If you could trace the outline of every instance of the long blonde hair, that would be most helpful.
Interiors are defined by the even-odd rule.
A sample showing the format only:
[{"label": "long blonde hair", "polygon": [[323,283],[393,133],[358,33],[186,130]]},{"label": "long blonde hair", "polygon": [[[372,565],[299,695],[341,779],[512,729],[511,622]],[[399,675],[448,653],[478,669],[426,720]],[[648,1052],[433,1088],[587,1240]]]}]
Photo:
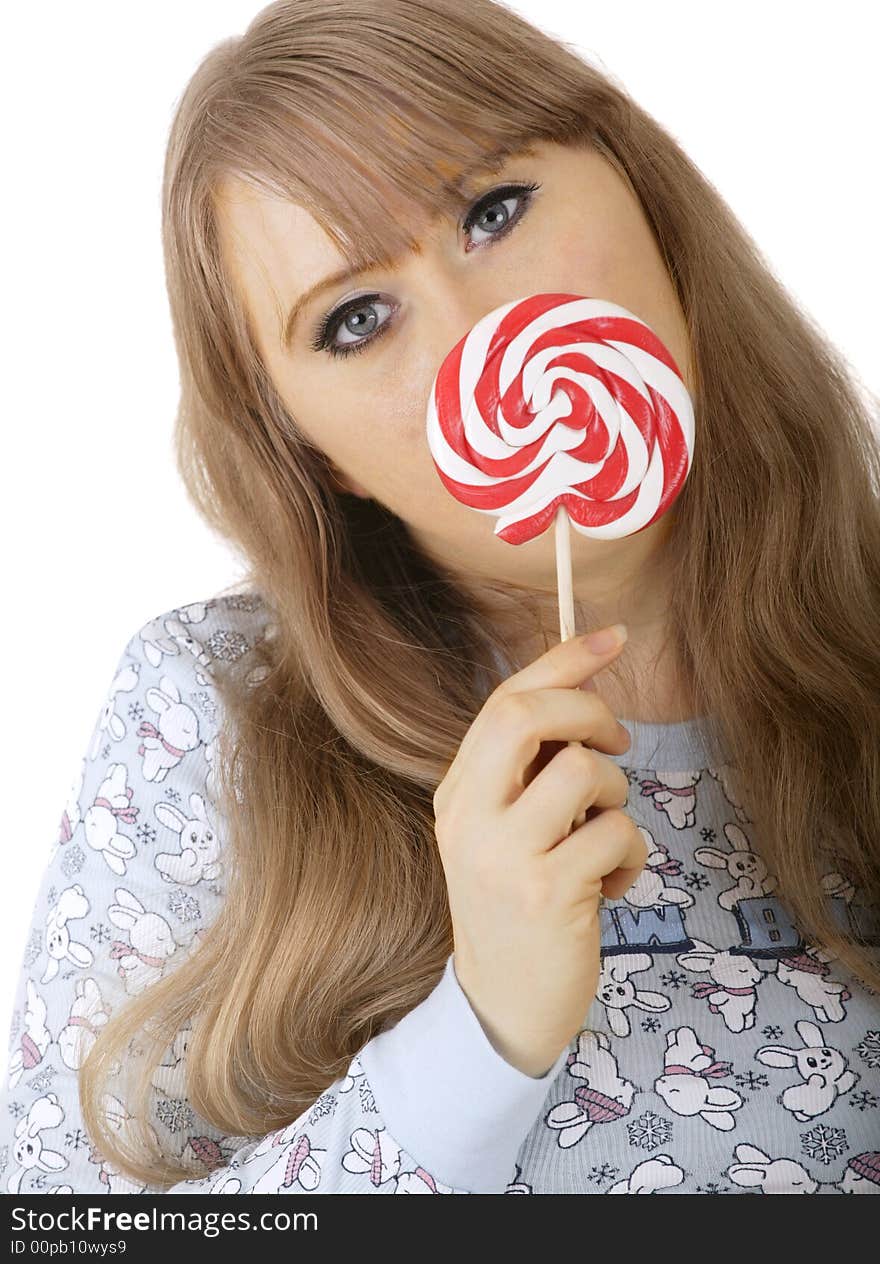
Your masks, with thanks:
[{"label": "long blonde hair", "polygon": [[[379,504],[334,489],[327,460],[306,439],[274,390],[219,252],[215,191],[229,172],[307,207],[354,268],[391,261],[416,245],[425,217],[455,210],[455,177],[471,165],[539,139],[599,150],[629,182],[645,209],[686,316],[693,350],[698,446],[670,536],[670,637],[698,712],[715,723],[764,855],[801,934],[837,954],[867,984],[880,989],[880,971],[870,953],[831,920],[820,882],[832,862],[874,904],[880,892],[880,450],[863,390],[843,359],[779,283],[718,193],[661,126],[594,66],[493,0],[278,0],[204,58],[178,102],[169,138],[163,185],[163,242],[182,388],[176,434],[180,474],[199,512],[247,559],[249,584],[270,610],[276,633],[256,648],[265,674],[255,688],[228,672],[218,681],[225,705],[218,774],[229,878],[224,906],[195,952],[176,969],[110,1017],[79,1073],[83,1116],[97,1148],[131,1178],[162,1186],[193,1175],[193,1168],[108,1125],[101,1101],[136,1038],[140,1052],[129,1109],[147,1119],[151,1073],[187,1024],[187,1090],[193,1108],[225,1134],[260,1137],[301,1115],[380,1029],[397,1021],[434,988],[453,945],[446,886],[433,829],[432,796],[482,702],[474,682],[492,654],[480,599],[420,554],[403,523]],[[403,209],[391,219],[384,211],[391,185]]]}]

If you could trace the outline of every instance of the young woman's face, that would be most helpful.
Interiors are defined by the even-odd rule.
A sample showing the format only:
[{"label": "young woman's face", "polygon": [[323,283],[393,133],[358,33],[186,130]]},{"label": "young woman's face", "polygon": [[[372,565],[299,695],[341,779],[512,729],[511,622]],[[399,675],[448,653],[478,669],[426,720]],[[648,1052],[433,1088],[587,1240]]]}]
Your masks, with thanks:
[{"label": "young woman's face", "polygon": [[[426,407],[433,379],[445,356],[482,316],[503,303],[537,292],[567,292],[614,301],[647,322],[670,350],[691,388],[687,331],[680,305],[640,204],[612,164],[592,150],[534,142],[528,155],[510,157],[498,174],[480,180],[460,224],[439,217],[426,224],[419,253],[404,257],[394,270],[376,270],[334,285],[303,304],[284,346],[283,319],[312,286],[345,266],[345,259],[310,214],[297,204],[271,198],[238,181],[225,184],[219,211],[223,250],[251,317],[257,344],[278,392],[302,431],[328,456],[344,489],[376,499],[405,521],[426,552],[471,580],[486,576],[555,592],[555,550],[553,529],[525,545],[511,546],[493,535],[495,520],[458,503],[446,490],[436,473],[426,438]],[[637,535],[618,541],[598,541],[571,533],[574,586],[590,591],[603,574],[615,583],[642,573],[667,524],[662,519]]]}]

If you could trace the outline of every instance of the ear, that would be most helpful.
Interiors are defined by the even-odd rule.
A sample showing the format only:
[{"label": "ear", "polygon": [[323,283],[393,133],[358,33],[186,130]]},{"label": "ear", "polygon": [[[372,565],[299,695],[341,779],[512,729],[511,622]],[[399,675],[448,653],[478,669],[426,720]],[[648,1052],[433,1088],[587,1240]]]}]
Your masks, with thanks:
[{"label": "ear", "polygon": [[760,1062],[765,1065],[782,1068],[790,1068],[797,1065],[797,1060],[793,1051],[785,1047],[773,1046],[767,1046],[757,1050],[754,1056]]}]

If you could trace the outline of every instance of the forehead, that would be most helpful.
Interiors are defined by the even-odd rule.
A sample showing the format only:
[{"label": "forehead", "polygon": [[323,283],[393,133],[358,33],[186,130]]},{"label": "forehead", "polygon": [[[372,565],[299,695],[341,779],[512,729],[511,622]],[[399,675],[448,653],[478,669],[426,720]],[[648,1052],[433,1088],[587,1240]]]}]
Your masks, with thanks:
[{"label": "forehead", "polygon": [[[230,175],[214,191],[218,235],[222,262],[251,326],[251,335],[262,355],[270,360],[278,353],[291,305],[316,283],[353,265],[361,268],[391,266],[409,251],[419,252],[442,218],[442,208],[428,212],[397,196],[389,187],[376,233],[370,238],[366,231],[351,258],[307,207],[284,195],[275,193]],[[340,231],[336,223],[330,221],[334,231]],[[343,226],[341,240],[348,238]]]},{"label": "forehead", "polygon": [[405,187],[393,183],[376,170],[352,199],[350,187],[343,190],[348,204],[333,218],[325,204],[322,213],[331,231],[297,199],[229,171],[214,188],[219,243],[224,262],[247,303],[256,313],[268,307],[280,316],[281,307],[315,280],[350,264],[357,267],[388,266],[411,249],[416,251],[434,233],[445,212],[459,211],[476,193],[478,178],[496,174],[513,155],[549,159],[557,146],[531,138],[479,151],[464,165],[439,149],[432,152],[420,169],[419,178]]},{"label": "forehead", "polygon": [[262,323],[279,312],[284,296],[297,295],[306,279],[344,265],[344,256],[312,214],[302,205],[254,186],[237,177],[227,176],[215,193],[218,239],[224,260],[249,307]]}]

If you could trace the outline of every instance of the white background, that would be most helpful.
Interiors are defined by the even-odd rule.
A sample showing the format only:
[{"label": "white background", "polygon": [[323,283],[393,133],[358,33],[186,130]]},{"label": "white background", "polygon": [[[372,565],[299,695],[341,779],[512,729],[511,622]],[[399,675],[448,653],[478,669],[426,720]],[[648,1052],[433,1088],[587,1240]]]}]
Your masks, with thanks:
[{"label": "white background", "polygon": [[[160,251],[159,190],[165,140],[174,104],[199,60],[213,43],[243,30],[260,6],[243,0],[154,0],[148,7],[90,0],[74,5],[50,0],[5,11],[4,144],[5,299],[2,306],[5,398],[2,507],[6,590],[0,649],[5,670],[3,867],[6,902],[0,924],[0,1026],[4,1040],[37,888],[69,789],[122,649],[132,633],[154,614],[210,595],[240,577],[236,559],[202,525],[185,499],[173,468],[170,439],[177,396],[177,376]],[[630,0],[626,5],[529,0],[510,7],[579,50],[613,76],[672,133],[728,201],[785,285],[830,334],[869,391],[880,391],[878,360],[877,138],[878,108],[876,42],[865,28],[874,6],[850,0],[827,4]]]}]

